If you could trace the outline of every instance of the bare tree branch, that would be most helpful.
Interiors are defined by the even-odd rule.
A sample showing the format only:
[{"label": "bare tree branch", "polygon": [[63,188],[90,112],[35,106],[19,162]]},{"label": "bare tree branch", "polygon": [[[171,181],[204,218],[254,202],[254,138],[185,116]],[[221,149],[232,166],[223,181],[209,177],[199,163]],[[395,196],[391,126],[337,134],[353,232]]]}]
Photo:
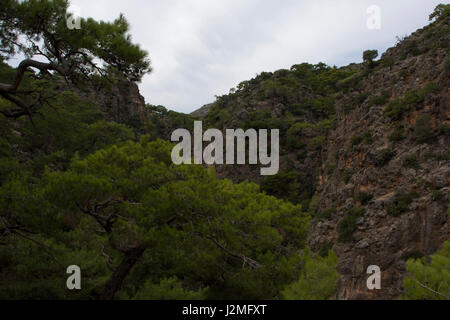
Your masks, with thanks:
[{"label": "bare tree branch", "polygon": [[106,258],[106,262],[107,266],[110,271],[115,272],[116,270],[116,269],[113,265],[112,258],[104,252],[105,247],[103,246],[105,245],[101,244],[101,251],[102,255]]},{"label": "bare tree branch", "polygon": [[445,299],[449,299],[449,297],[437,291],[436,291],[429,287],[421,283],[421,282],[414,278],[412,278],[418,285],[427,290],[437,295],[444,297]]},{"label": "bare tree branch", "polygon": [[257,269],[263,266],[258,262],[254,260],[243,255],[239,255],[234,253],[230,251],[222,245],[213,237],[209,235],[207,235],[204,237],[210,240],[215,244],[222,250],[224,251],[229,255],[235,258],[243,261],[243,267],[247,264],[253,269]]},{"label": "bare tree branch", "polygon": [[24,59],[19,65],[17,69],[16,76],[13,82],[9,84],[0,83],[0,93],[14,93],[18,88],[20,84],[27,69],[31,67],[38,69],[42,72],[45,72],[49,70],[56,71],[64,76],[67,75],[68,71],[64,66],[57,64],[53,62],[45,63],[30,59]]}]

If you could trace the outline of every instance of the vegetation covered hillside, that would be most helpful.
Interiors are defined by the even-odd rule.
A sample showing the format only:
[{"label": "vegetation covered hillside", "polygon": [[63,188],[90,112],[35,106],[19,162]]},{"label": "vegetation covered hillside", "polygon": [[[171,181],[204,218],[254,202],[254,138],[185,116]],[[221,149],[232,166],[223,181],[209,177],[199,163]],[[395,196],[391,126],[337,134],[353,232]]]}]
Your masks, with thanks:
[{"label": "vegetation covered hillside", "polygon": [[[4,0],[0,12],[0,299],[296,299],[376,298],[449,299],[449,233],[448,227],[449,171],[449,7],[441,4],[432,16],[435,22],[402,41],[377,60],[374,51],[364,53],[365,63],[339,68],[322,65],[298,64],[287,70],[260,74],[193,115],[179,114],[161,106],[146,104],[136,84],[152,70],[148,54],[130,39],[128,21],[122,16],[110,23],[82,18],[81,29],[66,29],[67,0]],[[170,133],[177,128],[191,129],[197,117],[217,128],[281,128],[281,173],[263,180],[253,166],[205,168],[198,165],[175,166],[171,160]],[[369,292],[365,286],[365,268],[374,263],[383,269],[382,291]],[[81,269],[81,290],[67,289],[67,267],[76,265]],[[12,57],[21,57],[18,66],[8,65]]]},{"label": "vegetation covered hillside", "polygon": [[[430,17],[432,21],[429,25],[402,39],[377,60],[378,53],[372,49],[363,53],[364,63],[337,68],[321,64],[313,65],[305,63],[271,73],[263,72],[255,78],[241,83],[228,94],[217,98],[216,103],[205,107],[209,110],[205,120],[214,128],[279,128],[281,140],[281,170],[279,175],[263,178],[253,166],[216,166],[219,176],[230,178],[236,182],[247,180],[258,182],[265,193],[302,205],[302,210],[312,213],[313,219],[308,242],[316,252],[326,252],[332,248],[340,258],[338,268],[340,275],[338,298],[393,298],[402,293],[407,258],[427,256],[436,251],[449,236],[448,213],[450,171],[449,160],[449,140],[450,18],[448,5],[440,5]],[[383,282],[387,289],[368,291],[366,285],[366,268],[372,264],[380,266],[383,271]]]},{"label": "vegetation covered hillside", "polygon": [[[319,259],[310,254],[306,244],[310,215],[294,204],[260,193],[258,185],[251,183],[234,184],[230,181],[217,179],[213,170],[197,166],[174,166],[170,157],[172,144],[158,138],[168,139],[173,128],[192,126],[192,117],[176,113],[159,106],[145,105],[135,83],[150,68],[146,53],[131,43],[125,18],[121,17],[112,23],[83,20],[81,30],[65,30],[66,1],[30,1],[7,1],[0,9],[1,22],[2,60],[0,66],[0,229],[0,299],[266,299],[293,298],[290,287],[302,279],[300,285],[312,287],[307,268],[326,263],[325,273],[332,279],[336,278],[336,257],[332,252]],[[74,265],[81,268],[82,290],[67,289],[67,268]],[[313,295],[325,300],[334,293],[335,281],[329,281],[325,289]],[[16,69],[6,64],[8,57],[20,53],[26,56]],[[15,41],[23,35],[31,41],[22,44]],[[34,59],[38,54],[49,60],[45,63]],[[97,58],[104,59],[105,65],[95,65]]]}]

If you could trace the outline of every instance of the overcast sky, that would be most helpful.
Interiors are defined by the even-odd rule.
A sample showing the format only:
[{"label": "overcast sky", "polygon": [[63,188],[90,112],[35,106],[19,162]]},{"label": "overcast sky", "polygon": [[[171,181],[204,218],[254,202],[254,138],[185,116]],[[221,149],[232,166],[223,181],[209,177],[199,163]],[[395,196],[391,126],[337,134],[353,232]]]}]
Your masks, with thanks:
[{"label": "overcast sky", "polygon": [[[164,105],[170,109],[187,113],[215,100],[214,96],[228,93],[229,89],[263,71],[273,71],[303,62],[316,63],[320,62],[340,66],[353,62],[361,62],[363,49],[378,49],[380,54],[396,43],[396,37],[409,34],[428,23],[428,16],[442,0],[386,0],[382,1],[350,0],[137,0],[72,0],[71,4],[81,9],[81,16],[104,20],[112,20],[123,12],[130,23],[133,40],[149,52],[154,71],[145,77],[139,87],[147,103]],[[377,5],[381,10],[381,29],[371,29],[367,28],[367,20],[372,16],[366,12],[371,5]]]}]

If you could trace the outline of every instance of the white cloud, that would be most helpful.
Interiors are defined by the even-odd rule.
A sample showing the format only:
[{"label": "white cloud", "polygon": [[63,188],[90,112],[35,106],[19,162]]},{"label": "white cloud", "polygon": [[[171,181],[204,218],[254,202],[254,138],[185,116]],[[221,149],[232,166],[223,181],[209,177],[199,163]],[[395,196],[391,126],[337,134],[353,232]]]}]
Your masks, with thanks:
[{"label": "white cloud", "polygon": [[[171,109],[183,112],[190,112],[214,100],[214,95],[226,94],[230,88],[262,71],[273,71],[280,68],[288,68],[293,64],[304,62],[316,63],[322,61],[328,64],[343,65],[361,60],[363,49],[379,49],[380,53],[395,43],[395,36],[408,34],[425,25],[429,14],[441,0],[399,0],[395,1],[383,0],[375,1],[357,0],[285,0],[281,1],[271,0],[146,0],[71,0],[72,4],[80,7],[82,15],[104,20],[113,20],[122,11],[130,22],[133,39],[149,52],[155,71],[144,78],[139,86],[148,103],[164,105]],[[380,30],[367,30],[366,23],[368,16],[365,10],[371,5],[378,5],[381,9],[382,26]]]}]

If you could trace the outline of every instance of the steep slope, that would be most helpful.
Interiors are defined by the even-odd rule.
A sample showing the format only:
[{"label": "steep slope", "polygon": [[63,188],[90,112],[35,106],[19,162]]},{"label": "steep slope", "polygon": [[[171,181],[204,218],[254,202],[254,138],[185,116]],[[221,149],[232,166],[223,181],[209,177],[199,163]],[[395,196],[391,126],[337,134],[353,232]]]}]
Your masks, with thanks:
[{"label": "steep slope", "polygon": [[[437,21],[405,38],[383,55],[380,61],[354,64],[338,69],[321,64],[315,65],[303,64],[294,66],[290,69],[261,74],[254,79],[242,83],[228,95],[220,97],[209,109],[206,119],[210,127],[221,128],[277,128],[281,130],[281,171],[277,176],[261,179],[258,168],[250,166],[217,166],[218,175],[237,181],[249,180],[261,183],[261,188],[268,193],[303,205],[304,210],[312,211],[315,217],[310,230],[309,243],[313,250],[322,254],[332,248],[340,258],[338,269],[340,276],[337,297],[342,299],[393,298],[401,294],[406,260],[411,257],[427,256],[436,251],[449,236],[448,210],[450,179],[449,142],[450,16],[444,13]],[[366,286],[366,268],[371,265],[378,265],[382,271],[382,290],[369,291]]]},{"label": "steep slope", "polygon": [[[320,174],[316,195],[319,200],[319,210],[332,207],[336,208],[336,213],[312,226],[309,244],[316,249],[331,242],[340,259],[338,270],[342,274],[337,298],[395,298],[402,290],[402,277],[405,271],[405,261],[408,257],[427,256],[436,251],[450,236],[447,209],[448,204],[450,175],[448,123],[450,118],[448,45],[450,41],[449,22],[448,18],[418,31],[384,54],[382,60],[390,62],[389,66],[373,71],[365,80],[360,92],[372,95],[349,113],[342,109],[348,102],[345,97],[338,105],[337,112],[341,124],[328,134],[326,162],[322,165],[331,164],[337,169],[330,175]],[[382,271],[382,290],[368,291],[366,285],[366,270],[369,265],[378,265]],[[353,223],[347,224],[353,208],[364,207],[365,213]],[[354,235],[345,238],[345,233],[354,230]]]}]

